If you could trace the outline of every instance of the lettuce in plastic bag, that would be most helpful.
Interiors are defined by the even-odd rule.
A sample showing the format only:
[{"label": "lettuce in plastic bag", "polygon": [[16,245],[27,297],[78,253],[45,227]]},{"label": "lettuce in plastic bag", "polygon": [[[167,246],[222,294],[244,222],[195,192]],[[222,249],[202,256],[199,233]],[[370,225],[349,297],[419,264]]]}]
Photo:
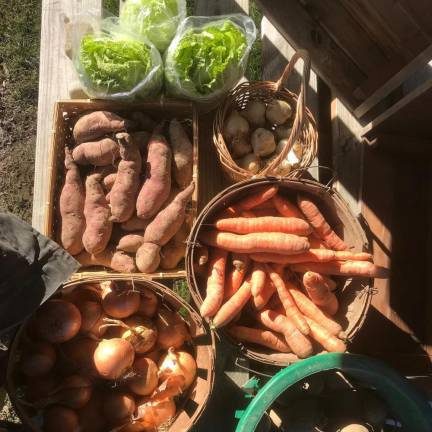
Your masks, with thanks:
[{"label": "lettuce in plastic bag", "polygon": [[166,53],[165,64],[165,77],[168,90],[171,94],[197,100],[207,100],[229,90],[240,79],[244,72],[250,48],[255,38],[255,27],[251,18],[241,15],[232,15],[218,20],[192,17],[186,19]]},{"label": "lettuce in plastic bag", "polygon": [[120,24],[137,33],[145,37],[150,41],[162,52],[168,47],[176,32],[178,25],[186,17],[186,4],[185,0],[125,0],[122,6],[120,14]]}]

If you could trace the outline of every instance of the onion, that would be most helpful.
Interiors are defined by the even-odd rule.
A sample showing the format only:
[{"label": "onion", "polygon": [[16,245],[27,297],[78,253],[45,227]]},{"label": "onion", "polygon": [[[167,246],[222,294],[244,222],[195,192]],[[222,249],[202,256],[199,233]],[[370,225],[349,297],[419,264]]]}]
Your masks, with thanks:
[{"label": "onion", "polygon": [[73,375],[63,380],[59,386],[54,390],[46,400],[41,401],[42,405],[53,404],[60,404],[72,409],[82,408],[90,399],[93,387],[91,381],[86,377],[79,375]]},{"label": "onion", "polygon": [[195,360],[192,355],[184,351],[176,351],[172,348],[170,348],[165,356],[159,361],[159,378],[163,381],[174,376],[184,376],[184,383],[182,387],[183,392],[189,387],[195,379],[197,370],[197,365]]},{"label": "onion", "polygon": [[65,342],[71,339],[79,332],[81,324],[81,315],[77,307],[72,303],[58,299],[54,299],[48,301],[41,306],[36,313],[36,321],[35,321],[39,335],[44,339],[53,343],[58,343]]},{"label": "onion", "polygon": [[152,431],[163,425],[168,423],[175,416],[176,408],[174,401],[172,399],[168,399],[161,401],[154,401],[150,398],[143,398],[139,403],[137,407],[137,418],[144,427],[144,428]]},{"label": "onion", "polygon": [[77,305],[79,303],[85,301],[96,301],[96,302],[100,301],[101,292],[100,285],[95,283],[96,284],[84,284],[77,286],[69,292],[63,294],[61,298],[67,301],[71,302]]},{"label": "onion", "polygon": [[106,316],[101,305],[98,302],[85,300],[84,301],[78,302],[77,306],[80,311],[82,319],[81,328],[81,333],[87,334],[91,337],[100,338],[104,335],[106,331],[106,327],[103,326],[103,320]]},{"label": "onion", "polygon": [[116,380],[125,374],[125,373],[133,364],[135,355],[133,347],[127,340],[119,338],[113,338],[115,339],[102,340],[95,351],[93,357],[95,367],[100,376],[105,379]]},{"label": "onion", "polygon": [[161,352],[158,350],[153,350],[155,351],[147,352],[145,355],[145,357],[150,359],[154,361],[156,363],[158,362],[161,356]]},{"label": "onion", "polygon": [[115,424],[120,424],[125,423],[132,420],[132,416],[135,410],[135,402],[134,398],[131,394],[120,392],[112,392],[108,393],[104,399],[103,406],[103,413],[108,422]]},{"label": "onion", "polygon": [[151,394],[157,386],[158,382],[158,369],[156,363],[152,360],[145,357],[140,357],[142,358],[137,358],[133,364],[132,369],[134,376],[129,379],[127,383],[130,390],[136,394],[142,396],[146,396]]},{"label": "onion", "polygon": [[185,377],[182,375],[172,375],[165,379],[158,387],[151,396],[152,400],[156,401],[160,401],[164,400],[168,398],[172,398],[179,395],[183,392],[183,388],[185,384]]},{"label": "onion", "polygon": [[33,377],[27,384],[25,392],[25,401],[32,403],[38,401],[48,396],[57,386],[57,379],[54,375],[50,374],[45,376],[39,377]]},{"label": "onion", "polygon": [[124,323],[128,328],[122,335],[122,337],[132,343],[137,354],[142,354],[148,352],[155,346],[157,338],[157,329],[154,323],[148,318],[137,316],[133,316],[126,319]]},{"label": "onion", "polygon": [[114,430],[117,432],[148,432],[148,429],[147,429],[139,422],[134,421],[134,422],[129,423],[117,429]]},{"label": "onion", "polygon": [[56,361],[56,352],[53,346],[46,342],[41,341],[32,343],[24,350],[20,364],[20,369],[23,374],[29,377],[34,377],[47,374],[53,367]]},{"label": "onion", "polygon": [[158,334],[158,346],[162,349],[167,349],[171,347],[178,348],[182,346],[185,341],[191,339],[186,325],[179,315],[176,313],[172,312],[165,308],[161,308],[158,313],[156,323]]},{"label": "onion", "polygon": [[79,420],[81,428],[80,432],[105,432],[108,430],[103,412],[102,405],[104,397],[104,393],[102,391],[95,389],[92,394],[90,401],[82,408],[78,412],[79,416]]},{"label": "onion", "polygon": [[140,305],[136,314],[151,318],[156,314],[158,306],[158,301],[157,297],[155,293],[149,289],[141,288],[140,291],[141,296]]},{"label": "onion", "polygon": [[96,373],[93,358],[96,349],[99,343],[89,338],[82,338],[80,339],[73,339],[62,346],[62,351],[66,361],[72,366],[73,370],[75,370],[85,374],[95,375]]},{"label": "onion", "polygon": [[48,408],[44,411],[43,418],[43,428],[44,432],[76,432],[80,431],[79,420],[78,415],[72,409],[60,406],[55,405]]},{"label": "onion", "polygon": [[101,282],[102,294],[102,306],[107,314],[115,318],[125,318],[135,313],[139,309],[140,303],[140,295],[138,291],[134,291],[128,288],[122,287],[121,288],[112,281]]}]

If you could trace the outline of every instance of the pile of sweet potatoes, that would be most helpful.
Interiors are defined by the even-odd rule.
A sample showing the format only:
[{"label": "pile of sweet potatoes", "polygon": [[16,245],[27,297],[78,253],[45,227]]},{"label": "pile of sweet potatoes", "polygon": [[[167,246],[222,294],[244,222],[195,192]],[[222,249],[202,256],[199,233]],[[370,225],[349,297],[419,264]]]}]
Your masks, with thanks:
[{"label": "pile of sweet potatoes", "polygon": [[339,306],[337,285],[331,276],[360,277],[388,277],[388,270],[375,265],[370,254],[363,252],[352,252],[325,219],[314,198],[308,195],[298,194],[290,199],[275,185],[257,188],[252,194],[241,198],[206,221],[198,236],[198,248],[194,253],[194,273],[205,296],[200,308],[201,315],[210,321],[213,328],[226,327],[231,337],[240,342],[267,347],[274,351],[286,353],[292,352],[302,359],[314,354],[316,342],[327,351],[342,352],[346,349],[342,327],[335,317]]},{"label": "pile of sweet potatoes", "polygon": [[185,255],[185,241],[188,235],[190,225],[188,208],[195,186],[192,180],[193,170],[193,148],[187,132],[180,121],[175,119],[157,124],[153,119],[140,112],[134,112],[129,120],[109,111],[96,111],[83,114],[75,123],[73,129],[73,147],[65,146],[65,178],[59,201],[60,223],[59,240],[64,248],[84,266],[104,266],[120,272],[153,272],[158,268],[168,270],[176,268]]}]

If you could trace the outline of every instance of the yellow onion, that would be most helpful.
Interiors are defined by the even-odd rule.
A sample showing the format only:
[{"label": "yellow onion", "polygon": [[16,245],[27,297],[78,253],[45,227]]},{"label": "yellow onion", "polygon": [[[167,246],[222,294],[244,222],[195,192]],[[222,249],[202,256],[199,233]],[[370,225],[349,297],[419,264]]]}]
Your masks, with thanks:
[{"label": "yellow onion", "polygon": [[156,363],[152,360],[148,358],[144,357],[138,357],[135,361],[132,367],[132,371],[134,375],[128,379],[127,384],[130,390],[134,393],[141,396],[146,396],[151,394],[157,386],[158,382],[158,369]]},{"label": "yellow onion", "polygon": [[169,424],[169,423],[174,417],[176,413],[176,405],[172,399],[166,399],[162,401],[154,401],[150,398],[144,398],[137,403],[137,414],[136,419],[144,426],[145,430],[153,431],[163,425]]},{"label": "yellow onion", "polygon": [[132,343],[137,354],[143,354],[151,350],[155,346],[157,338],[157,329],[154,323],[150,319],[136,315],[125,319],[124,323],[127,327],[121,337]]},{"label": "yellow onion", "polygon": [[137,314],[148,318],[152,318],[156,314],[158,306],[158,301],[157,296],[154,292],[149,289],[143,288],[145,289],[140,289],[141,299],[139,308]]},{"label": "yellow onion", "polygon": [[122,392],[116,392],[112,391],[105,396],[103,404],[103,413],[107,421],[113,425],[122,424],[132,420],[132,417],[135,410],[135,402],[134,397],[130,394]]},{"label": "yellow onion", "polygon": [[47,374],[53,367],[56,361],[56,352],[53,346],[47,342],[41,341],[36,342],[32,342],[24,349],[20,363],[20,369],[23,374],[29,377],[41,376]]},{"label": "yellow onion", "polygon": [[159,308],[156,324],[158,333],[158,338],[157,342],[159,347],[162,349],[167,349],[171,347],[178,348],[182,346],[184,342],[191,338],[186,325],[179,315],[165,308]]},{"label": "yellow onion", "polygon": [[177,351],[173,348],[169,348],[168,352],[159,362],[159,377],[161,381],[165,381],[171,377],[178,376],[184,377],[184,382],[181,388],[184,391],[192,384],[196,376],[197,370],[197,365],[193,356],[185,351]]},{"label": "yellow onion", "polygon": [[85,300],[77,303],[77,306],[80,311],[82,319],[81,329],[81,333],[90,336],[88,337],[101,338],[105,334],[106,328],[103,321],[106,316],[100,303],[93,301]]},{"label": "yellow onion", "polygon": [[57,405],[53,405],[45,410],[43,416],[43,432],[80,432],[79,420],[78,415],[72,409]]},{"label": "yellow onion", "polygon": [[102,294],[102,306],[107,314],[112,317],[121,319],[132,315],[139,309],[141,297],[139,291],[134,291],[128,287],[123,287],[119,286],[112,281],[101,282]]}]

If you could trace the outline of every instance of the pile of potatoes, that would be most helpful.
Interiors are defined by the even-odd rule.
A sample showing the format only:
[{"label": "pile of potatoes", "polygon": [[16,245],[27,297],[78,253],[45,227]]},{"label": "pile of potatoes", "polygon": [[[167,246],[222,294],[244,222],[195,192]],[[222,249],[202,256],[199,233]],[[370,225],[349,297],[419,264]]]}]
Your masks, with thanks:
[{"label": "pile of potatoes", "polygon": [[188,235],[190,223],[187,208],[195,187],[192,181],[193,171],[193,148],[189,137],[181,122],[175,119],[158,124],[144,113],[134,112],[129,120],[109,111],[96,111],[85,113],[75,123],[73,129],[73,148],[65,147],[65,177],[59,200],[60,224],[58,238],[64,248],[80,262],[83,267],[99,265],[124,273],[139,271],[149,273],[159,268],[167,270],[176,268],[185,255],[185,241]]},{"label": "pile of potatoes", "polygon": [[187,391],[195,381],[197,366],[188,325],[179,314],[160,302],[154,291],[136,283],[106,280],[98,283],[84,283],[71,290],[64,289],[40,307],[24,329],[20,340],[19,357],[14,370],[14,380],[18,390],[16,395],[30,417],[42,416],[42,431],[47,432],[104,432],[109,431],[128,432],[155,431],[171,423]]},{"label": "pile of potatoes", "polygon": [[[286,146],[292,129],[293,113],[291,105],[287,101],[275,99],[267,104],[260,100],[251,99],[243,110],[233,110],[225,120],[223,131],[223,135],[232,156],[238,166],[254,174],[269,165],[282,151]],[[268,174],[285,176],[293,169],[296,168],[301,160],[303,152],[302,144],[297,140],[290,150],[287,156],[276,169]]]}]

